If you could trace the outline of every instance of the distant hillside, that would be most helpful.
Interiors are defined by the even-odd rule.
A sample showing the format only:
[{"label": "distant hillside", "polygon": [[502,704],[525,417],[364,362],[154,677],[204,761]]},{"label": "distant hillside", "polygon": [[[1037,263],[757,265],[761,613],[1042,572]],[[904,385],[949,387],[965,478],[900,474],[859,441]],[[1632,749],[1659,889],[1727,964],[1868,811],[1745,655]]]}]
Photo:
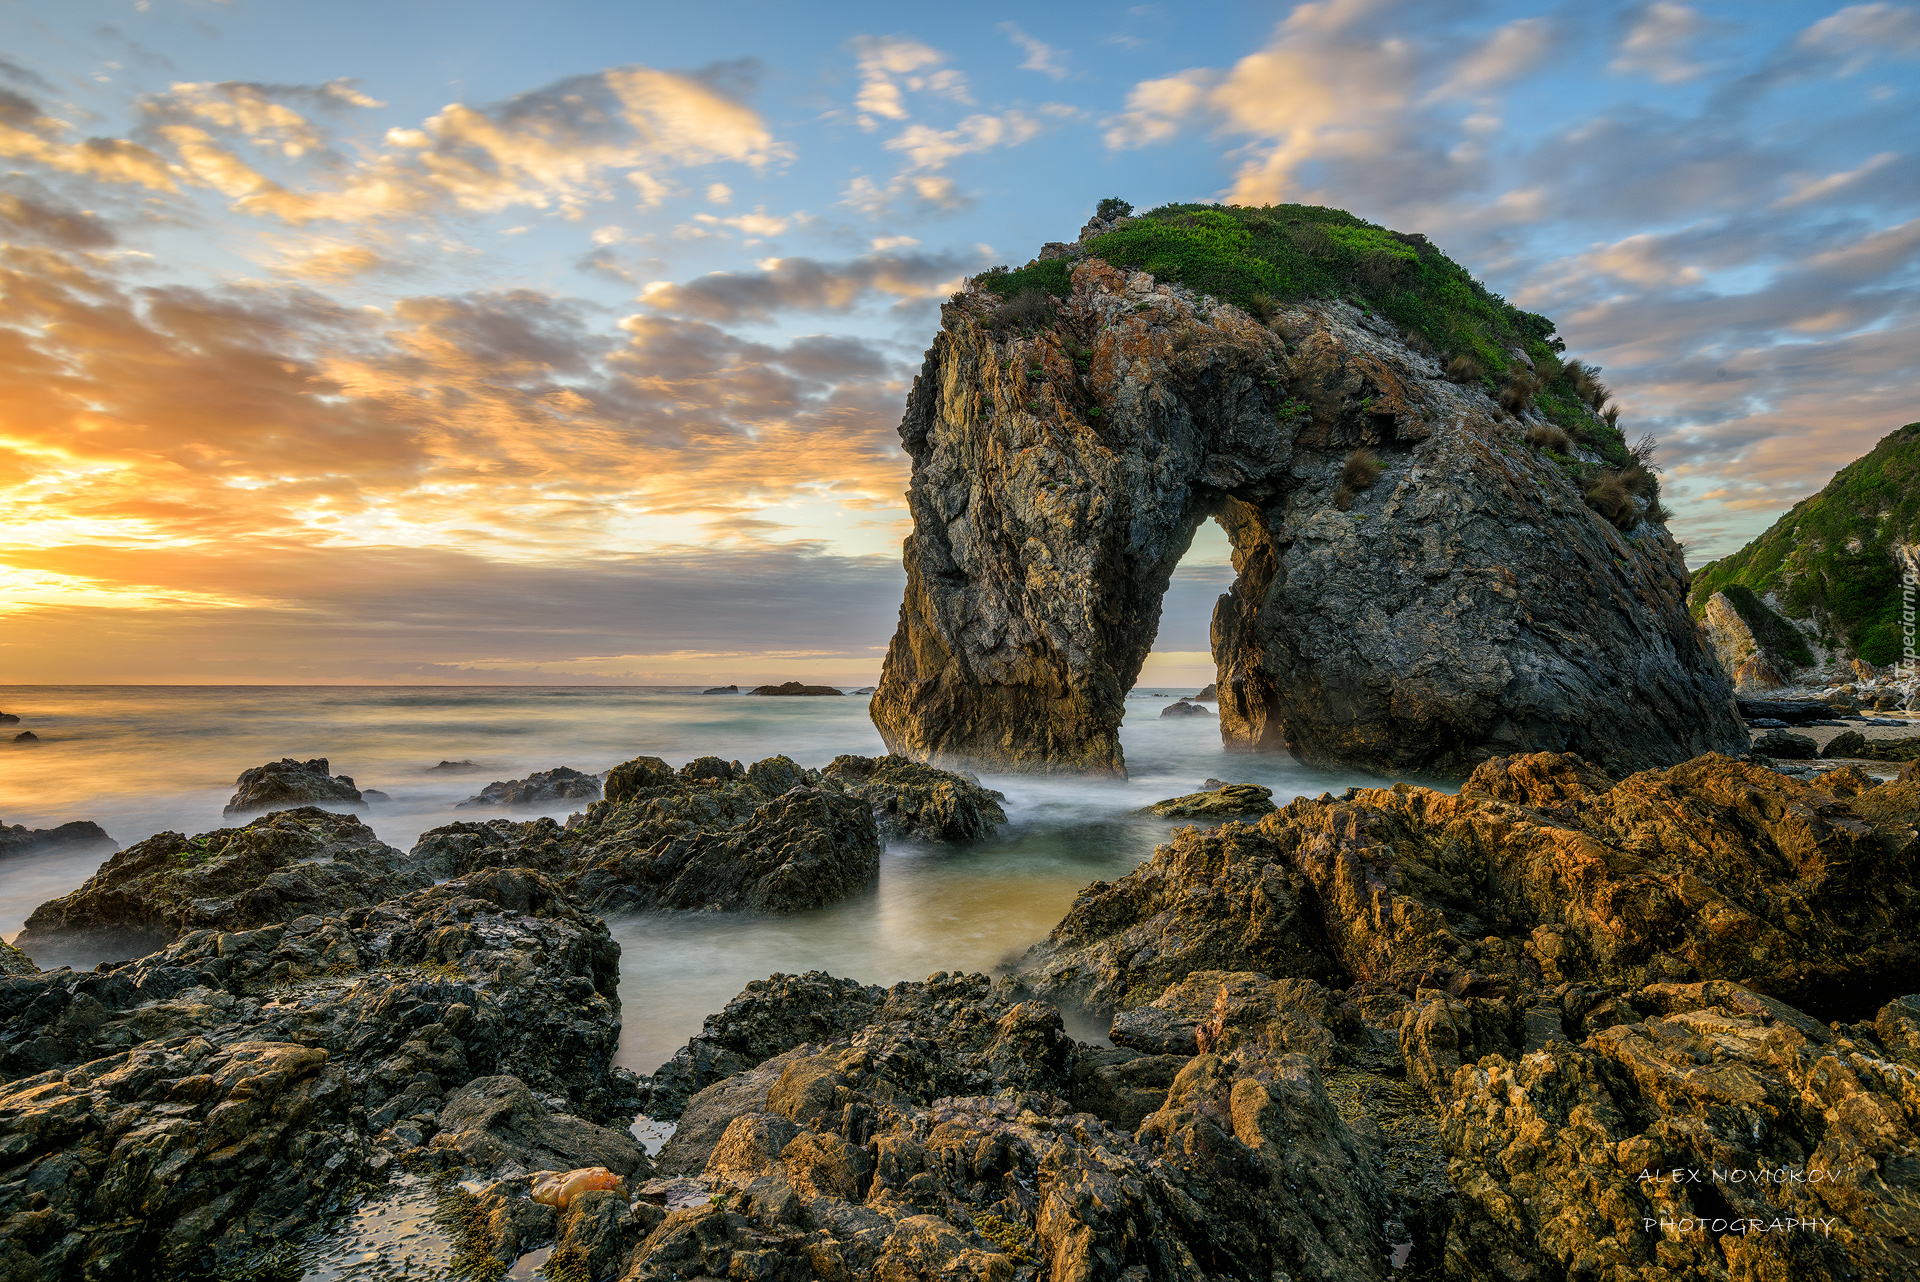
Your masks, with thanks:
[{"label": "distant hillside", "polygon": [[[1783,673],[1814,662],[1800,631],[1809,629],[1822,647],[1883,665],[1902,658],[1900,548],[1920,545],[1920,423],[1911,423],[1888,435],[1868,454],[1839,471],[1820,493],[1796,505],[1766,532],[1734,554],[1701,568],[1693,576],[1689,605],[1699,618],[1712,594],[1724,591],[1763,649]],[[1801,622],[1800,630],[1778,616]]]}]

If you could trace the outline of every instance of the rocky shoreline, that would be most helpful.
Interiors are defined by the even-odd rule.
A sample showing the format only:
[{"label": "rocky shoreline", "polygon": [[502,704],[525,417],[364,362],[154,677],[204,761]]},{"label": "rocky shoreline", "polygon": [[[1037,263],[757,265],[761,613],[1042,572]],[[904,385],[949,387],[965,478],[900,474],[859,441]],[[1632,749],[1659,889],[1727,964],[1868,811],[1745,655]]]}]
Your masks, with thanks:
[{"label": "rocky shoreline", "polygon": [[[1920,787],[1838,770],[1807,781],[1719,754],[1618,779],[1570,755],[1534,754],[1485,762],[1456,796],[1402,784],[1280,805],[1232,784],[1174,801],[1212,827],[1185,827],[1127,877],[1087,887],[1048,938],[1001,976],[945,974],[883,988],[817,972],[756,980],[649,1079],[617,1069],[619,950],[594,912],[610,903],[786,912],[801,884],[819,901],[863,884],[866,843],[887,830],[961,841],[1004,820],[995,796],[968,778],[893,759],[840,758],[827,767],[637,758],[608,773],[605,796],[571,821],[453,823],[399,853],[349,817],[306,806],[193,840],[167,833],[118,853],[87,886],[40,912],[70,928],[141,923],[160,946],[128,963],[0,976],[0,1258],[9,1277],[261,1276],[292,1240],[378,1190],[425,1180],[442,1204],[455,1276],[494,1278],[541,1251],[549,1279],[971,1279],[1452,1278],[1910,1278],[1920,1236],[1920,1002],[1913,922]],[[651,1158],[625,1129],[638,1113],[676,1128]],[[1062,1011],[1110,1019],[1110,1046],[1069,1037]]]}]

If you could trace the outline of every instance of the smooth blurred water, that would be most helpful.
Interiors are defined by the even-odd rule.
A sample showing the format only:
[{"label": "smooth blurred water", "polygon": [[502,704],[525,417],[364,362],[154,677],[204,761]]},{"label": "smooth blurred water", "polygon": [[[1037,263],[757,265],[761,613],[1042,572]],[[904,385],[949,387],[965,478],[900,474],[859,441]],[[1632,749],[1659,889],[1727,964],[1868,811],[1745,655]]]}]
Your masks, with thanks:
[{"label": "smooth blurred water", "polygon": [[[842,753],[881,754],[864,697],[762,698],[645,687],[167,687],[0,687],[0,706],[41,737],[37,746],[0,742],[0,822],[42,828],[77,819],[94,819],[124,846],[165,829],[194,834],[224,826],[220,813],[241,770],[281,757],[327,757],[333,770],[394,798],[357,812],[389,843],[406,849],[428,827],[506,812],[453,809],[486,783],[563,765],[595,773],[639,754],[659,756],[674,764],[707,754],[748,762],[781,753],[815,767]],[[1215,718],[1160,718],[1160,709],[1192,688],[1134,691],[1121,732],[1131,777],[1124,781],[986,775],[983,781],[1005,793],[1011,826],[990,840],[963,846],[894,841],[887,849],[876,888],[854,901],[783,919],[701,914],[626,916],[608,922],[622,946],[623,1065],[651,1072],[752,978],[815,969],[884,984],[943,970],[992,970],[1043,938],[1083,887],[1123,875],[1147,857],[1175,824],[1131,813],[1156,800],[1197,789],[1207,777],[1270,785],[1277,801],[1379,781],[1369,776],[1308,771],[1284,756],[1229,755],[1221,750]],[[0,933],[11,939],[35,905],[79,886],[105,857],[100,850],[7,857],[0,865]],[[465,759],[486,767],[466,776],[427,773],[440,760]],[[564,816],[578,803],[510,816]]]}]

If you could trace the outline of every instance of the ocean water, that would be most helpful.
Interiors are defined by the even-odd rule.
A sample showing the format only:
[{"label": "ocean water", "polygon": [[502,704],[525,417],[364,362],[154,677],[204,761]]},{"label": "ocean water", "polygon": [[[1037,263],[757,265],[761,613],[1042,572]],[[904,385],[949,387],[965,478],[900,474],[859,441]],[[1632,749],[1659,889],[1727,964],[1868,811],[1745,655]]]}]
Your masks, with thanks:
[{"label": "ocean water", "polygon": [[[0,707],[40,737],[34,746],[0,742],[0,822],[42,829],[72,820],[93,819],[124,847],[162,830],[196,835],[225,825],[220,813],[241,770],[281,757],[327,757],[332,770],[393,798],[357,811],[382,839],[404,850],[428,829],[462,818],[564,816],[579,805],[513,812],[454,809],[488,782],[562,765],[596,773],[639,754],[656,755],[675,765],[708,754],[749,762],[780,753],[815,767],[842,753],[884,753],[863,696],[787,698],[700,694],[697,689],[632,687],[165,687],[0,687]],[[1307,770],[1283,755],[1228,755],[1221,749],[1215,718],[1160,718],[1160,709],[1191,688],[1137,689],[1129,698],[1121,735],[1131,775],[1126,781],[983,775],[1006,796],[1010,825],[993,838],[963,846],[894,840],[885,850],[879,882],[867,895],[823,910],[781,918],[705,914],[619,916],[608,921],[622,948],[622,1064],[650,1073],[749,981],[775,972],[817,969],[875,984],[922,978],[936,971],[994,970],[1042,939],[1088,883],[1120,877],[1148,857],[1176,825],[1132,813],[1155,800],[1198,789],[1207,777],[1269,785],[1277,801],[1381,781],[1370,776]],[[107,855],[94,848],[15,856],[0,861],[0,936],[12,939],[35,906],[81,885]],[[430,771],[440,761],[467,759],[483,767],[467,775]],[[77,956],[52,960],[85,966],[109,958]],[[1081,1021],[1075,1035],[1094,1039],[1103,1030]]]}]

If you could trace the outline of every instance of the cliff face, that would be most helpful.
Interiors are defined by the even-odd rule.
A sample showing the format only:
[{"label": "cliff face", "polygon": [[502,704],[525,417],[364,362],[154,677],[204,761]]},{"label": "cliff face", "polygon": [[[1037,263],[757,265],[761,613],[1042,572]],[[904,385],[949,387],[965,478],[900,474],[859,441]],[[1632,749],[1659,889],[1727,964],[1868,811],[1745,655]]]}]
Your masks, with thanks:
[{"label": "cliff face", "polygon": [[1154,642],[1162,593],[1201,520],[1218,518],[1231,539],[1238,578],[1212,620],[1223,738],[1234,749],[1291,749],[1301,760],[1402,773],[1462,774],[1493,754],[1566,750],[1626,771],[1745,746],[1726,678],[1685,610],[1686,575],[1677,545],[1659,524],[1629,515],[1625,532],[1588,506],[1567,460],[1523,439],[1536,414],[1503,412],[1482,383],[1454,384],[1392,324],[1345,302],[1305,301],[1275,310],[1269,323],[1181,287],[1089,257],[1072,268],[1070,296],[1023,334],[984,290],[956,296],[913,389],[900,433],[913,462],[907,593],[872,715],[893,752],[1015,769],[1121,772],[1121,702]]}]

